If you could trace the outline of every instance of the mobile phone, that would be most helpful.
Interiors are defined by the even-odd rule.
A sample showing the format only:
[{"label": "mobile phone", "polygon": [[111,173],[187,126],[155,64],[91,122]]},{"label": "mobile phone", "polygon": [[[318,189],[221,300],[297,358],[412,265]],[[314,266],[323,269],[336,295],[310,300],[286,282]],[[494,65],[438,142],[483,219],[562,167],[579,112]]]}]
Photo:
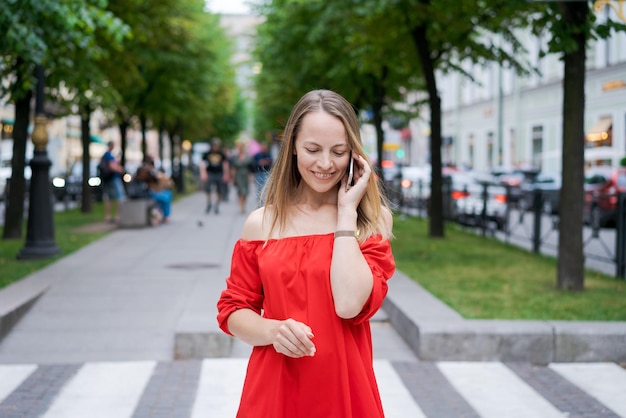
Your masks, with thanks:
[{"label": "mobile phone", "polygon": [[354,160],[352,154],[350,154],[350,158],[348,168],[348,179],[346,185],[346,193],[354,184],[353,178],[354,174]]}]

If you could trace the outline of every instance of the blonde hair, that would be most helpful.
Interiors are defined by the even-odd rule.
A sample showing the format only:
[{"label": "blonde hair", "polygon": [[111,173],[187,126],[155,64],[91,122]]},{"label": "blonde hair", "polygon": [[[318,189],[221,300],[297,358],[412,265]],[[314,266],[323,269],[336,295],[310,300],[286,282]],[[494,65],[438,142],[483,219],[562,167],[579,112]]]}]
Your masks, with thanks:
[{"label": "blonde hair", "polygon": [[[364,151],[360,134],[360,128],[355,111],[351,104],[340,95],[332,91],[326,90],[314,90],[305,94],[295,105],[287,122],[281,140],[281,146],[267,182],[263,191],[263,196],[266,207],[272,207],[270,218],[271,222],[270,234],[277,226],[281,229],[286,226],[288,210],[301,179],[297,166],[295,152],[295,142],[303,119],[307,114],[321,110],[339,119],[344,125],[348,145],[351,150],[366,159],[371,166]],[[380,234],[388,238],[389,233],[383,223],[382,212],[383,207],[388,208],[388,204],[384,196],[381,192],[377,177],[372,173],[368,181],[367,190],[357,209],[357,226],[362,240],[374,234]]]}]

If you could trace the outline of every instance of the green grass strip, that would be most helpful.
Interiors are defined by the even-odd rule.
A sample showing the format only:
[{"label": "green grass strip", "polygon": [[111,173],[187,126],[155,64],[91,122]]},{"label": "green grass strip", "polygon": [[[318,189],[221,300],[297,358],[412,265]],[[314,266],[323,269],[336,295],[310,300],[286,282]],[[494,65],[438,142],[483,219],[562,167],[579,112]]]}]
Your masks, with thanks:
[{"label": "green grass strip", "polygon": [[626,321],[626,282],[591,270],[585,272],[585,290],[581,292],[561,291],[556,288],[557,266],[555,258],[535,254],[492,238],[486,238],[464,230],[453,224],[446,225],[446,237],[442,239],[428,239],[428,220],[412,217],[407,218],[396,216],[394,227],[395,238],[392,242],[397,268],[468,319],[586,320],[609,321]]}]

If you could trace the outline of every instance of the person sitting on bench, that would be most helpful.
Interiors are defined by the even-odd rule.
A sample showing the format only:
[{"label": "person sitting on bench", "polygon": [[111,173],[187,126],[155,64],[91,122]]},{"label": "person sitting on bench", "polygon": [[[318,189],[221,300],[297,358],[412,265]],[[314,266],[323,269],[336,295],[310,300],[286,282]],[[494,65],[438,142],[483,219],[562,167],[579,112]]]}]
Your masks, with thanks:
[{"label": "person sitting on bench", "polygon": [[169,222],[171,211],[171,204],[173,197],[172,189],[173,183],[170,177],[169,177],[163,172],[155,169],[153,157],[147,156],[144,160],[143,164],[137,171],[135,178],[136,181],[145,182],[148,186],[150,197],[156,201],[163,214],[162,224]]}]

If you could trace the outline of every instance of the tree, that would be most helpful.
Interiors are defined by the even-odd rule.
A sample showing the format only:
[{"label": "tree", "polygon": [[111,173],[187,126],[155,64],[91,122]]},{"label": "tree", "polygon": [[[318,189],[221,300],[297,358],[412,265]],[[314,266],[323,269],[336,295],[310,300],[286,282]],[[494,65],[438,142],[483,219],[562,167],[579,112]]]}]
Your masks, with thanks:
[{"label": "tree", "polygon": [[544,53],[556,53],[562,55],[564,72],[563,82],[562,153],[562,172],[568,174],[563,176],[560,194],[561,205],[569,209],[560,213],[556,287],[560,289],[579,291],[584,289],[583,223],[584,175],[584,136],[586,49],[587,41],[592,38],[605,38],[615,31],[626,31],[626,25],[611,20],[597,25],[594,14],[589,12],[594,3],[589,1],[577,2],[569,2],[563,1],[549,6],[534,22],[536,33],[541,34],[549,30],[551,37]]},{"label": "tree", "polygon": [[9,96],[16,106],[11,184],[8,193],[3,239],[18,239],[22,236],[25,187],[24,173],[25,161],[25,154],[30,107],[30,101],[35,84],[34,69],[37,65],[44,65],[48,74],[53,73],[61,68],[71,67],[72,63],[66,52],[72,49],[97,50],[95,39],[95,27],[101,27],[113,31],[116,22],[113,16],[105,10],[106,0],[60,0],[53,2],[43,2],[36,0],[26,0],[18,2],[5,2],[0,10],[0,33],[4,33],[0,40],[0,79],[10,81],[0,85],[0,94]]},{"label": "tree", "polygon": [[[416,67],[420,68],[426,83],[430,111],[431,193],[429,212],[429,237],[444,237],[441,148],[442,144],[441,131],[441,101],[437,85],[437,74],[452,71],[457,71],[471,78],[469,74],[463,70],[462,63],[467,62],[482,64],[489,62],[496,62],[514,68],[521,73],[528,73],[531,69],[528,63],[517,58],[525,50],[513,31],[528,24],[525,17],[535,12],[538,6],[528,4],[527,0],[512,0],[504,2],[499,0],[486,0],[481,2],[452,0],[408,0],[399,2],[399,6],[393,2],[389,1],[387,12],[401,10],[405,26],[419,57]],[[502,38],[504,43],[494,42],[494,38]]]},{"label": "tree", "polygon": [[[180,147],[181,129],[185,127],[187,135],[210,134],[214,128],[213,123],[216,118],[232,110],[235,102],[235,89],[234,74],[230,65],[230,47],[216,16],[204,11],[204,2],[200,0],[184,0],[116,1],[111,2],[111,10],[129,23],[135,36],[126,42],[124,50],[112,55],[106,66],[108,77],[122,96],[116,112],[122,135],[122,146],[125,150],[125,131],[138,118],[144,133],[148,125],[169,133],[172,147]],[[145,153],[145,141],[142,149]]]},{"label": "tree", "polygon": [[266,132],[278,131],[286,120],[295,102],[308,90],[323,88],[338,91],[359,110],[370,110],[377,134],[376,154],[378,158],[377,165],[380,174],[384,139],[382,125],[384,115],[396,112],[393,105],[400,103],[407,105],[405,93],[420,87],[421,79],[407,63],[407,54],[411,56],[412,50],[403,46],[396,33],[383,23],[369,19],[375,2],[340,2],[328,4],[315,1],[297,1],[284,0],[275,2],[260,9],[267,19],[259,28],[255,56],[262,64],[263,70],[255,81],[257,95],[256,134],[263,137]]}]

